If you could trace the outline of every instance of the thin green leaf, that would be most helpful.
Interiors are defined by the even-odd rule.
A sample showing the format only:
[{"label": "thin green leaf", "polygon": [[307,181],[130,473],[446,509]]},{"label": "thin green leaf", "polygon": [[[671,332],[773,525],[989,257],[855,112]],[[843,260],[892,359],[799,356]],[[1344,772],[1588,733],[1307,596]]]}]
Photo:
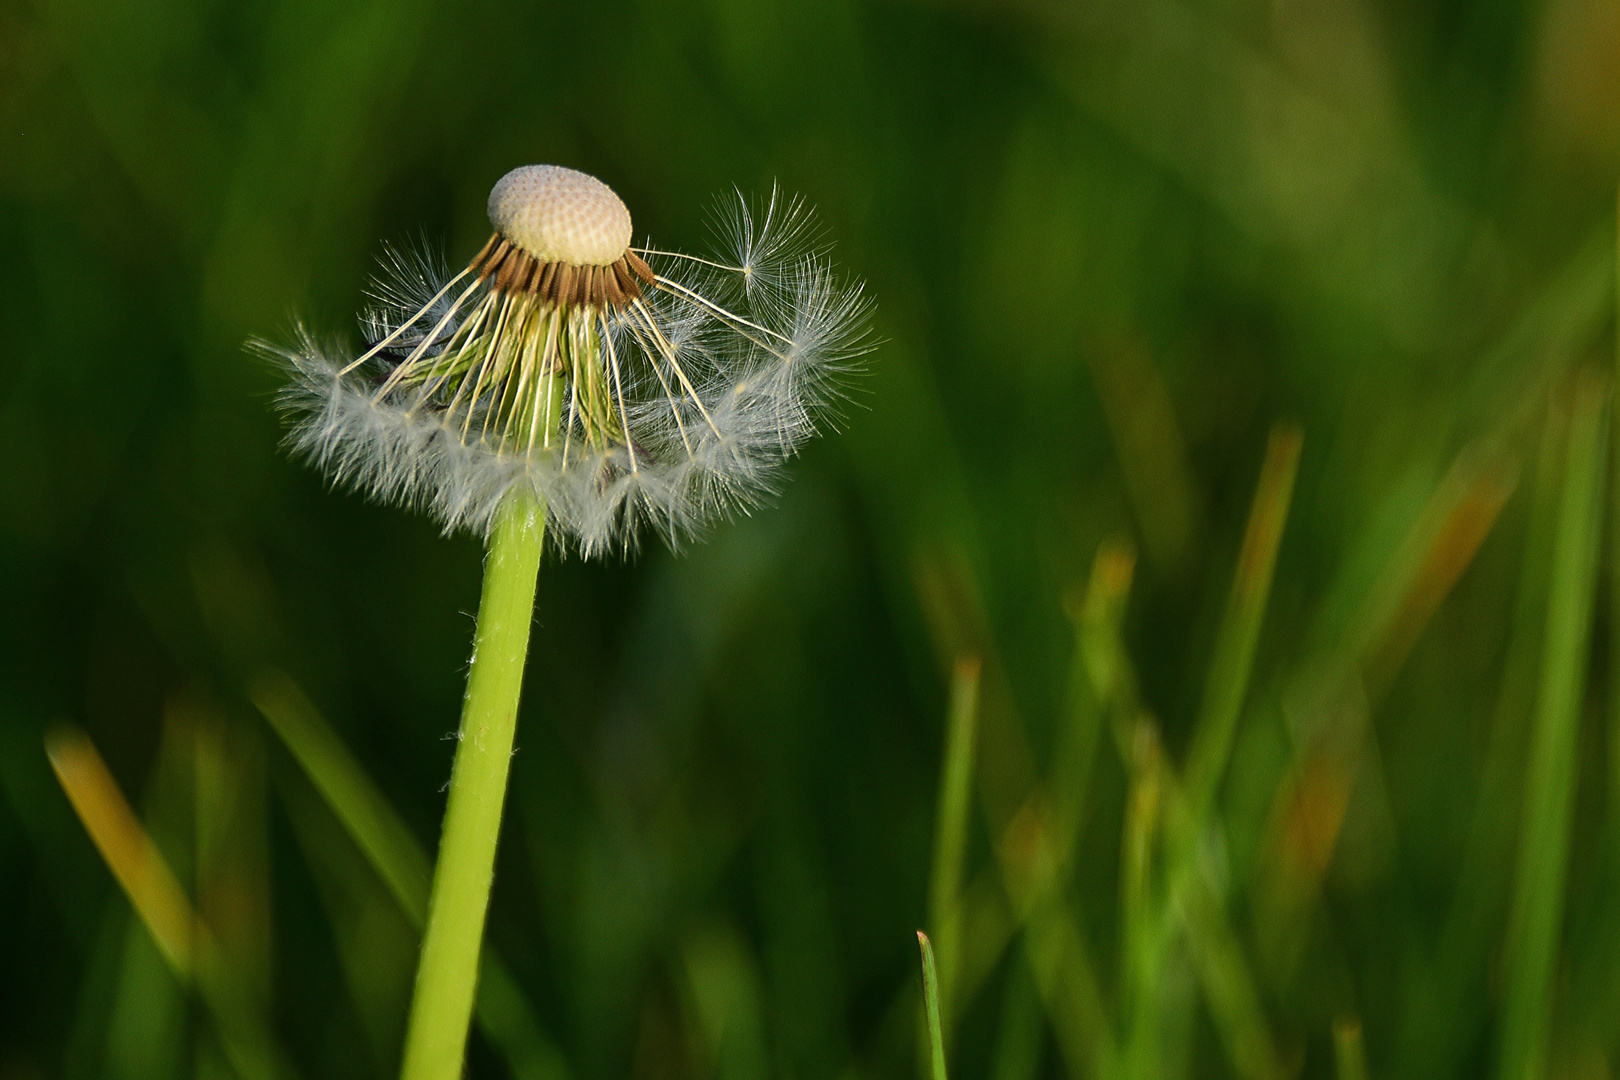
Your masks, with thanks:
[{"label": "thin green leaf", "polygon": [[1362,1036],[1362,1026],[1358,1019],[1347,1016],[1338,1018],[1333,1027],[1336,1069],[1338,1080],[1368,1080],[1368,1076]]},{"label": "thin green leaf", "polygon": [[1304,436],[1296,425],[1282,423],[1271,431],[1227,605],[1216,639],[1215,647],[1185,771],[1185,791],[1193,827],[1200,826],[1223,776],[1252,671],[1255,650],[1270,593],[1277,556],[1289,511]]},{"label": "thin green leaf", "polygon": [[919,930],[917,935],[921,952],[925,1007],[930,1048],[931,1080],[947,1080],[945,1057],[941,1021],[939,982],[933,949],[926,933]]},{"label": "thin green leaf", "polygon": [[1561,928],[1576,774],[1579,724],[1584,691],[1601,528],[1609,393],[1606,380],[1594,372],[1581,372],[1575,389],[1547,612],[1542,669],[1530,749],[1507,950],[1506,983],[1497,1074],[1500,1080],[1526,1080],[1537,1075],[1547,1043],[1552,978]]},{"label": "thin green leaf", "polygon": [[939,946],[941,977],[941,1010],[945,1024],[949,1024],[956,981],[955,976],[960,966],[959,933],[961,918],[961,890],[973,780],[981,662],[976,656],[963,656],[955,663],[951,687],[946,740],[939,794],[929,895],[930,925]]},{"label": "thin green leaf", "polygon": [[263,672],[250,686],[250,697],[364,853],[415,928],[420,929],[425,917],[431,870],[427,854],[364,771],[362,767],[297,684],[281,672]]}]

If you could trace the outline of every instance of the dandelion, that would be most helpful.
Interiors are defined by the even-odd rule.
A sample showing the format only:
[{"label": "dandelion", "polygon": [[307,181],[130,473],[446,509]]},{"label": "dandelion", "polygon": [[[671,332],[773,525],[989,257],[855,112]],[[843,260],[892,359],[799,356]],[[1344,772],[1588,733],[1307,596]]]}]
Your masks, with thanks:
[{"label": "dandelion", "polygon": [[615,192],[594,177],[554,165],[516,168],[497,183],[488,200],[494,234],[467,266],[451,277],[431,256],[389,252],[362,324],[368,347],[357,355],[333,349],[301,329],[293,348],[261,345],[293,374],[282,400],[294,418],[289,444],[335,481],[377,498],[426,508],[449,530],[488,531],[498,506],[516,490],[544,505],[553,538],[587,556],[630,547],[646,526],[676,545],[731,509],[749,506],[774,489],[783,462],[814,432],[865,346],[867,305],[860,288],[840,282],[816,246],[813,222],[803,203],[774,194],[757,214],[739,199],[721,222],[731,250],[726,261],[633,247],[631,214]]},{"label": "dandelion", "polygon": [[722,222],[733,249],[728,261],[632,247],[632,220],[623,202],[601,181],[572,169],[543,165],[518,168],[498,181],[489,199],[493,236],[463,270],[451,276],[432,257],[390,253],[363,325],[367,346],[359,355],[326,345],[301,328],[292,347],[253,343],[292,373],[282,401],[294,418],[289,443],[335,481],[380,499],[427,508],[449,531],[464,528],[484,533],[488,547],[472,657],[403,1053],[403,1080],[455,1080],[461,1075],[544,536],[589,556],[631,546],[645,525],[676,544],[728,509],[749,506],[774,488],[782,463],[813,433],[864,348],[868,308],[859,287],[840,283],[820,251],[804,204],[773,195],[757,215],[739,200]]}]

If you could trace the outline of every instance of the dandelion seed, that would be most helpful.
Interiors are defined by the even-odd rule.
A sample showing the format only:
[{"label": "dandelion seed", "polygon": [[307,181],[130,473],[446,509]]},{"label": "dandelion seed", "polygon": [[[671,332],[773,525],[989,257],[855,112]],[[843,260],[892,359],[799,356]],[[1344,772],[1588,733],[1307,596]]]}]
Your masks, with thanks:
[{"label": "dandelion seed", "polygon": [[541,164],[514,169],[497,183],[488,202],[494,234],[465,268],[452,276],[432,257],[389,252],[362,325],[368,348],[358,354],[333,348],[301,328],[292,347],[254,343],[287,366],[293,378],[282,399],[294,421],[288,443],[336,482],[377,498],[425,508],[450,529],[486,531],[505,497],[525,490],[545,506],[551,534],[588,557],[631,546],[644,525],[677,545],[716,517],[754,503],[774,489],[783,461],[817,430],[867,345],[868,305],[860,286],[839,280],[824,257],[807,207],[774,192],[757,211],[740,198],[721,217],[728,255],[708,258],[633,246],[630,211],[607,184],[576,170]]}]

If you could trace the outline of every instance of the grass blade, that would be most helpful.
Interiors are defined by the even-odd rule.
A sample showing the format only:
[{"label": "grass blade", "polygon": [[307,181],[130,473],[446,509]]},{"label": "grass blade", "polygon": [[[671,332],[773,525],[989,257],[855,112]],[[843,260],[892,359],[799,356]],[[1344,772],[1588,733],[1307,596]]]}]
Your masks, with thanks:
[{"label": "grass blade", "polygon": [[[1221,622],[1188,757],[1184,782],[1165,819],[1168,866],[1161,919],[1139,918],[1140,927],[1127,931],[1128,955],[1136,967],[1130,1060],[1137,1075],[1155,1073],[1159,1026],[1158,989],[1176,925],[1190,909],[1189,891],[1214,887],[1200,880],[1199,853],[1205,832],[1205,822],[1225,771],[1252,672],[1254,655],[1269,596],[1277,556],[1288,515],[1303,439],[1296,425],[1275,426],[1268,441],[1228,602]],[[1239,1051],[1237,1047],[1269,1047],[1269,1036],[1253,999],[1246,973],[1230,971],[1216,959],[1234,954],[1209,942],[1221,898],[1209,897],[1198,908],[1206,917],[1189,923],[1190,943],[1206,977],[1206,990],[1236,1058],[1257,1059],[1262,1073],[1269,1069],[1270,1055],[1264,1049]],[[1153,774],[1167,770],[1154,753]]]},{"label": "grass blade", "polygon": [[1192,464],[1170,392],[1159,366],[1145,342],[1124,336],[1086,350],[1092,379],[1112,439],[1125,488],[1149,561],[1172,578],[1184,576],[1203,527],[1203,516]]},{"label": "grass blade", "polygon": [[356,842],[414,926],[419,929],[425,918],[431,869],[425,851],[370,780],[365,771],[296,683],[283,673],[271,671],[259,675],[249,689],[251,699]]},{"label": "grass blade", "polygon": [[[958,941],[961,965],[953,965],[952,997],[965,1001],[993,967],[1019,927],[1025,960],[1070,1075],[1082,1076],[1109,1074],[1115,1055],[1112,1029],[1082,933],[1058,880],[1078,823],[1078,792],[1057,792],[1057,823],[1035,779],[1034,764],[972,585],[960,559],[919,556],[915,563],[917,591],[942,657],[981,656],[974,777],[995,857],[994,880],[982,880],[962,894],[961,930],[974,929]],[[1110,657],[1094,655],[1116,639],[1097,625],[1118,617],[1130,583],[1135,554],[1116,543],[1100,551],[1087,598],[1073,614],[1079,629],[1077,652],[1081,680],[1094,681],[1094,663],[1110,664]],[[1065,754],[1064,781],[1087,772],[1096,731],[1073,738]],[[1088,700],[1074,722],[1097,726],[1101,706]],[[1001,917],[1002,896],[1011,904],[1010,920]],[[1135,700],[1133,686],[1123,696]]]},{"label": "grass blade", "polygon": [[[1613,713],[1610,734],[1611,758],[1611,818],[1620,819],[1620,695],[1614,695]],[[1620,327],[1620,188],[1617,188],[1617,212],[1614,234],[1615,244],[1614,295],[1616,325]],[[1615,574],[1613,584],[1613,607],[1611,613],[1612,624],[1620,627],[1620,574]],[[1614,504],[1620,507],[1620,443],[1615,448],[1616,458],[1612,482],[1617,485]],[[1620,380],[1620,330],[1615,333],[1616,365],[1616,378]],[[1616,670],[1620,670],[1620,634],[1615,634],[1615,658]]]},{"label": "grass blade", "polygon": [[1052,810],[1052,843],[1059,872],[1071,862],[1082,825],[1106,709],[1114,703],[1105,700],[1093,677],[1094,623],[1117,606],[1108,597],[1121,598],[1127,593],[1134,574],[1134,552],[1118,544],[1106,543],[1096,553],[1087,587],[1063,604],[1071,621],[1075,634],[1068,673],[1064,720],[1055,743],[1052,765],[1047,778]]},{"label": "grass blade", "polygon": [[193,977],[195,917],[190,903],[175,874],[132,810],[89,737],[77,727],[61,727],[46,733],[46,752],[58,780],[95,845],[173,971],[185,982]]},{"label": "grass blade", "polygon": [[1225,770],[1251,674],[1256,647],[1269,596],[1277,556],[1289,511],[1304,436],[1296,425],[1286,424],[1275,427],[1269,438],[1228,602],[1220,627],[1183,779],[1192,826],[1199,831]]},{"label": "grass blade", "polygon": [[939,984],[934,954],[929,938],[923,931],[918,931],[917,935],[921,952],[924,996],[930,1050],[931,1080],[947,1080],[941,1018]]},{"label": "grass blade", "polygon": [[[1272,1040],[1261,1000],[1240,945],[1228,922],[1223,898],[1200,872],[1183,872],[1180,887],[1171,886],[1175,902],[1166,913],[1185,922],[1189,954],[1216,1027],[1237,1075],[1252,1080],[1268,1080],[1285,1075]],[[1145,713],[1139,700],[1137,677],[1121,638],[1120,625],[1130,585],[1132,563],[1128,549],[1107,543],[1099,550],[1091,589],[1081,611],[1082,649],[1096,692],[1111,713],[1114,739],[1127,769],[1134,772],[1138,758],[1137,738]],[[1185,800],[1177,778],[1160,752],[1154,755],[1157,773],[1155,802],[1172,838],[1187,835]],[[1101,1033],[1090,1040],[1094,1046],[1092,1075],[1113,1075],[1116,1052]],[[1026,936],[1030,965],[1039,986],[1044,965],[1034,942],[1035,920]],[[1152,933],[1156,950],[1162,941],[1158,928],[1144,929],[1144,942]],[[1157,1001],[1157,995],[1140,988],[1142,999]],[[1189,859],[1185,865],[1196,869],[1196,861]]]},{"label": "grass blade", "polygon": [[1103,1077],[1113,1075],[1118,1055],[1112,1025],[1078,919],[1060,897],[1048,897],[1029,917],[1024,933],[1024,958],[1050,1023],[1068,1077]]},{"label": "grass blade", "polygon": [[1193,887],[1188,890],[1184,914],[1190,956],[1218,1035],[1229,1055],[1234,1074],[1247,1080],[1276,1080],[1289,1075],[1278,1054],[1259,993],[1240,944],[1229,923],[1223,905],[1203,875],[1193,875]]},{"label": "grass blade", "polygon": [[263,748],[256,725],[228,723],[214,711],[183,699],[169,706],[191,714],[187,723],[194,762],[194,829],[195,892],[197,915],[209,928],[224,961],[230,965],[233,980],[248,988],[254,1001],[269,1002],[275,998],[272,979],[274,930],[269,859],[269,836]]},{"label": "grass blade", "polygon": [[1491,954],[1498,949],[1512,889],[1514,852],[1511,844],[1522,799],[1523,764],[1541,659],[1547,595],[1567,440],[1567,407],[1548,401],[1535,453],[1527,507],[1528,529],[1523,545],[1491,725],[1467,838],[1446,918],[1437,939],[1432,977],[1417,986],[1402,1015],[1392,1055],[1394,1074],[1407,1076],[1454,1075],[1488,1021],[1490,1007],[1486,987]]},{"label": "grass blade", "polygon": [[1367,747],[1371,716],[1413,647],[1491,533],[1517,484],[1518,468],[1510,455],[1482,442],[1463,449],[1425,500],[1415,490],[1400,499],[1400,518],[1412,517],[1394,547],[1377,544],[1376,574],[1371,586],[1354,590],[1362,594],[1345,626],[1331,632],[1338,643],[1303,663],[1283,704],[1296,754],[1290,769],[1277,785],[1260,850],[1250,865],[1249,905],[1258,944],[1257,957],[1273,984],[1281,988],[1292,978],[1309,932],[1310,916],[1335,853]]},{"label": "grass blade", "polygon": [[920,549],[912,561],[915,591],[943,673],[949,670],[961,655],[979,656],[981,663],[978,735],[975,756],[975,784],[987,828],[993,836],[1004,829],[1024,804],[1036,784],[1038,770],[1025,725],[995,643],[981,594],[966,555],[951,547]]},{"label": "grass blade", "polygon": [[1152,724],[1144,719],[1138,721],[1125,816],[1124,835],[1121,847],[1121,967],[1120,1009],[1124,1016],[1127,1038],[1124,1050],[1124,1076],[1146,1078],[1158,1075],[1160,1021],[1159,994],[1164,939],[1159,930],[1152,878],[1154,840],[1159,830],[1162,773],[1159,742]]},{"label": "grass blade", "polygon": [[1165,818],[1168,863],[1163,916],[1136,932],[1145,942],[1131,953],[1141,967],[1131,1059],[1141,1076],[1155,1069],[1158,1024],[1157,992],[1176,926],[1191,909],[1205,915],[1188,923],[1191,946],[1235,1061],[1254,1058],[1261,1073],[1270,1068],[1269,1039],[1245,972],[1234,972],[1217,960],[1234,953],[1210,943],[1221,897],[1208,897],[1196,908],[1189,906],[1189,891],[1214,891],[1211,882],[1193,881],[1200,874],[1199,855],[1207,818],[1225,770],[1254,667],[1254,648],[1258,642],[1297,476],[1303,435],[1294,424],[1277,424],[1268,440],[1228,601],[1215,640],[1215,648],[1189,752],[1183,786]]},{"label": "grass blade", "polygon": [[1333,1029],[1337,1080],[1369,1080],[1363,1044],[1361,1022],[1354,1017],[1344,1016],[1336,1020]]},{"label": "grass blade", "polygon": [[938,803],[933,860],[929,890],[929,921],[939,948],[941,1014],[945,1023],[949,1025],[959,961],[960,902],[974,767],[980,673],[980,661],[975,655],[958,658],[952,677],[946,741]]},{"label": "grass blade", "polygon": [[1546,1046],[1552,978],[1561,926],[1577,763],[1576,758],[1602,522],[1608,392],[1606,380],[1592,372],[1581,372],[1575,390],[1548,601],[1542,669],[1530,749],[1506,959],[1506,984],[1497,1075],[1501,1080],[1527,1080],[1537,1074]]},{"label": "grass blade", "polygon": [[194,985],[213,1018],[227,1059],[243,1080],[288,1080],[297,1075],[257,1019],[263,1014],[236,983],[206,927],[202,924],[170,865],[152,841],[88,736],[77,727],[63,726],[46,734],[46,753],[70,802],[174,974],[183,982]]},{"label": "grass blade", "polygon": [[1035,1080],[1041,1076],[1045,1034],[1036,988],[1029,973],[1016,964],[1009,973],[1005,986],[989,1075],[992,1080]]}]

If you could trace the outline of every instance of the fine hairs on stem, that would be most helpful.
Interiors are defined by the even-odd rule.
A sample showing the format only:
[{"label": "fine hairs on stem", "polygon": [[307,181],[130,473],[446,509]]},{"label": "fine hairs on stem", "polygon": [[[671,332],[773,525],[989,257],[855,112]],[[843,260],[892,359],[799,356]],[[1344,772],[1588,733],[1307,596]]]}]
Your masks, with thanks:
[{"label": "fine hairs on stem", "polygon": [[469,678],[406,1037],[402,1073],[403,1080],[451,1080],[459,1076],[475,997],[483,930],[516,723],[543,538],[544,512],[539,505],[519,494],[502,506],[491,533]]}]

